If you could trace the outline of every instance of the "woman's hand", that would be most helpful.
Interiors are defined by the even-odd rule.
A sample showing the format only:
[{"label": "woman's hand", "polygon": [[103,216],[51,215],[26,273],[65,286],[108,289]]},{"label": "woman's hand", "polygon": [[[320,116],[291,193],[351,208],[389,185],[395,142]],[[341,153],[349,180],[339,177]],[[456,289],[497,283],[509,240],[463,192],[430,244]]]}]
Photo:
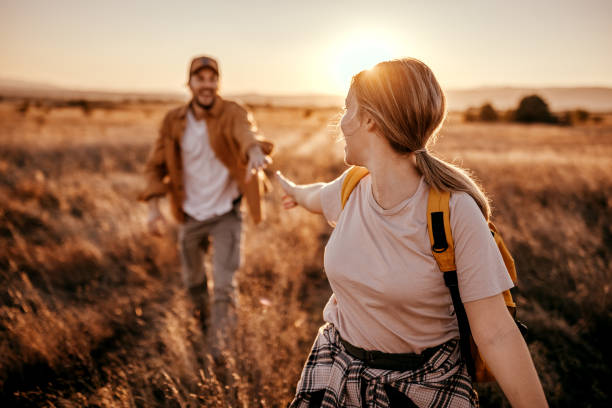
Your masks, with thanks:
[{"label": "woman's hand", "polygon": [[282,198],[283,208],[286,209],[290,209],[296,207],[298,204],[294,197],[296,186],[295,184],[284,176],[282,174],[279,170],[276,173],[276,177],[281,187],[285,193]]},{"label": "woman's hand", "polygon": [[325,183],[318,183],[306,185],[297,185],[290,180],[283,176],[281,172],[277,170],[276,174],[276,178],[281,186],[285,194],[282,198],[283,202],[283,207],[286,209],[290,209],[299,205],[311,212],[316,213],[322,213],[320,198],[320,191],[324,184]]}]

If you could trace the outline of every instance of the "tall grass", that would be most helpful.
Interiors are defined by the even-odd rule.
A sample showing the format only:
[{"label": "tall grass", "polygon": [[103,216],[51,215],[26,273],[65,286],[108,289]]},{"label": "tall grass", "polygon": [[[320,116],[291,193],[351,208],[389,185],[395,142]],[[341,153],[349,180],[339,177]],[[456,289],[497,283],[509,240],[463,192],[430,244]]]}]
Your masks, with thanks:
[{"label": "tall grass", "polygon": [[[71,107],[20,110],[18,105],[2,103],[0,109],[0,401],[7,406],[224,406],[279,407],[290,401],[303,364],[322,318],[322,308],[331,292],[322,269],[323,248],[331,230],[321,218],[300,210],[280,211],[280,192],[276,190],[266,197],[266,220],[258,226],[246,223],[243,267],[239,271],[239,324],[232,349],[227,352],[229,371],[220,374],[210,363],[204,332],[180,283],[174,226],[161,239],[147,235],[144,224],[147,208],[134,200],[143,183],[140,173],[166,105],[133,105],[85,112]],[[472,168],[494,200],[494,218],[515,257],[519,271],[520,316],[530,327],[528,342],[552,406],[604,406],[609,396],[611,327],[610,270],[612,186],[612,127],[605,125],[570,128],[449,123],[437,148],[440,155]],[[327,129],[335,114],[334,110],[263,108],[253,111],[263,133],[278,144],[274,166],[298,181],[330,180],[342,172],[342,146]],[[482,406],[503,406],[507,404],[496,385],[480,387]]]}]

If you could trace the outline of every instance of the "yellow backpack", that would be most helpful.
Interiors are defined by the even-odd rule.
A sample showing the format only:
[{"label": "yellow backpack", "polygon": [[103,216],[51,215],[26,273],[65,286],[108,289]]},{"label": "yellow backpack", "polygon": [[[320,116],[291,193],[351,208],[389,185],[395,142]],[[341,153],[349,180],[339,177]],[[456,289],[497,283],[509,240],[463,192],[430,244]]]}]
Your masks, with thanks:
[{"label": "yellow backpack", "polygon": [[[427,217],[429,235],[432,246],[432,253],[441,271],[444,275],[444,281],[450,292],[458,322],[460,334],[460,344],[462,356],[466,362],[468,370],[474,381],[479,382],[495,381],[493,374],[489,371],[472,338],[468,320],[459,292],[453,240],[450,224],[450,212],[449,208],[450,192],[443,192],[431,187],[429,193]],[[349,171],[343,182],[341,193],[342,209],[344,207],[355,187],[369,172],[366,168],[354,166]],[[499,249],[509,275],[515,285],[517,284],[517,275],[513,258],[507,248],[493,223],[489,221],[488,225]],[[516,320],[516,305],[509,290],[505,290],[503,294],[507,308],[524,336],[526,332],[526,326]]]}]

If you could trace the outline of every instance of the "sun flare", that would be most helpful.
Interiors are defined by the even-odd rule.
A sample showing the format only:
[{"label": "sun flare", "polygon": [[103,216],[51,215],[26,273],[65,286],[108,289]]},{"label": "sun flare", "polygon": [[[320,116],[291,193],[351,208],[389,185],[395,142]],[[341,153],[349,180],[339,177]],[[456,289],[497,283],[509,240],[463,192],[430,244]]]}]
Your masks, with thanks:
[{"label": "sun flare", "polygon": [[335,70],[334,75],[337,87],[344,92],[348,90],[352,76],[363,70],[371,68],[379,62],[399,57],[397,47],[393,41],[379,34],[367,33],[361,33],[360,35],[349,39],[345,44],[339,46],[336,52],[336,57],[334,67]]}]

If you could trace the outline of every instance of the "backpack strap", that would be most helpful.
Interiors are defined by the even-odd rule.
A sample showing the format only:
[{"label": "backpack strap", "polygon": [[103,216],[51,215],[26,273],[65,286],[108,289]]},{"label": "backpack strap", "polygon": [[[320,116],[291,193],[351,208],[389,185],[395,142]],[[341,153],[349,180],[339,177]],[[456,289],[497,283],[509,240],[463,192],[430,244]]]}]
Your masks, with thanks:
[{"label": "backpack strap", "polygon": [[341,197],[342,209],[343,209],[350,196],[350,195],[362,178],[366,176],[369,172],[365,167],[353,166],[348,172],[343,182],[341,192]]},{"label": "backpack strap", "polygon": [[444,192],[434,188],[430,188],[428,203],[428,229],[431,245],[432,243],[432,253],[442,272],[452,271],[456,271],[455,260],[454,246],[450,224],[450,212],[449,208],[450,192]]},{"label": "backpack strap", "polygon": [[429,192],[427,222],[430,239],[432,246],[432,253],[440,269],[443,273],[444,281],[450,292],[458,324],[460,335],[460,349],[470,375],[475,379],[475,367],[471,352],[471,332],[464,306],[459,293],[458,280],[455,261],[454,246],[450,224],[450,212],[449,208],[450,192],[444,192],[431,187]]}]

